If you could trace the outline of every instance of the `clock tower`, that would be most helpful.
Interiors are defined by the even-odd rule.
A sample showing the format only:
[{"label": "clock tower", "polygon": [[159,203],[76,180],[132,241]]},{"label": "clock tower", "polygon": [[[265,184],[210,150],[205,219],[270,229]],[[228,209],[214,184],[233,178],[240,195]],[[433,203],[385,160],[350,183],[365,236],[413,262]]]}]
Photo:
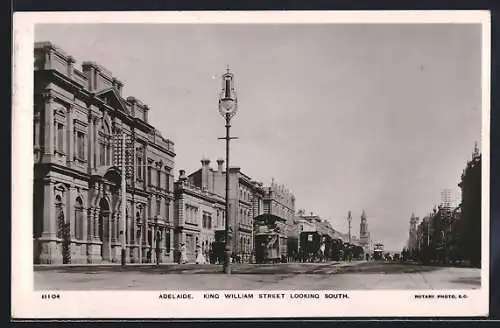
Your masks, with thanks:
[{"label": "clock tower", "polygon": [[361,216],[360,231],[360,246],[362,246],[365,252],[369,252],[370,244],[370,234],[368,230],[368,226],[367,219],[364,209]]}]

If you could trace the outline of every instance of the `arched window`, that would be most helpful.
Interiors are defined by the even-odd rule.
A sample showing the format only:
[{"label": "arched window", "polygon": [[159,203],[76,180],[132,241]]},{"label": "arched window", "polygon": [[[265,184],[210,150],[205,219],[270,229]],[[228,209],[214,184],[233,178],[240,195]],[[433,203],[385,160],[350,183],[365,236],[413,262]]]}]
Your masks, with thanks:
[{"label": "arched window", "polygon": [[84,239],[83,232],[83,219],[84,221],[83,212],[83,202],[81,198],[77,196],[75,203],[75,238],[78,240],[82,240]]}]

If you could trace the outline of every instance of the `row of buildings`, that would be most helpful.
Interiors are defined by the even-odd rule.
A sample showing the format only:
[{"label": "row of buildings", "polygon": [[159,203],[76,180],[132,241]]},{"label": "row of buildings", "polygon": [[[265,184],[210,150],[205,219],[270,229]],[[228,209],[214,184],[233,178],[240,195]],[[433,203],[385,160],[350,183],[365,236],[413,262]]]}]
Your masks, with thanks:
[{"label": "row of buildings", "polygon": [[[35,263],[92,263],[119,262],[122,246],[121,237],[124,232],[127,262],[138,263],[151,262],[157,255],[165,262],[175,261],[175,250],[185,243],[188,257],[194,258],[196,250],[205,252],[214,240],[215,231],[224,229],[227,219],[232,223],[234,252],[248,256],[253,248],[253,218],[265,213],[279,216],[292,225],[295,215],[295,197],[287,188],[272,181],[267,187],[235,167],[229,168],[230,184],[229,202],[231,217],[226,219],[225,206],[225,181],[224,160],[216,160],[217,166],[213,168],[208,159],[202,159],[200,169],[189,174],[180,169],[177,181],[174,176],[174,159],[176,155],[173,142],[161,134],[149,121],[149,107],[137,98],[122,96],[123,84],[105,68],[93,62],[84,62],[81,67],[75,67],[75,60],[61,49],[49,42],[37,42],[34,48],[34,135],[33,234]],[[121,216],[121,171],[118,165],[117,146],[123,133],[128,136],[127,152],[132,164],[126,179],[126,217]]]},{"label": "row of buildings", "polygon": [[408,243],[404,252],[411,259],[429,263],[453,263],[460,262],[480,267],[481,263],[481,155],[476,143],[471,159],[467,163],[458,185],[461,190],[461,203],[457,206],[452,206],[447,192],[443,192],[443,199],[441,204],[421,220],[413,214],[410,219],[410,225]]}]

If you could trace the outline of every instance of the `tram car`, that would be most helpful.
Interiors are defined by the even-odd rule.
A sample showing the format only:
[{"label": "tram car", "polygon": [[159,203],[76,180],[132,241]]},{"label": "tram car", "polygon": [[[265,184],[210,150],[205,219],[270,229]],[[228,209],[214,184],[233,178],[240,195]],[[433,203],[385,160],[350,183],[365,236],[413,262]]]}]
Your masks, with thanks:
[{"label": "tram car", "polygon": [[276,232],[270,232],[261,232],[255,234],[255,259],[258,264],[267,263],[277,263],[284,262],[287,256],[287,239]]},{"label": "tram car", "polygon": [[212,252],[210,258],[210,263],[213,264],[222,264],[224,263],[225,253],[225,231],[223,230],[216,230],[214,236],[215,241],[212,244]]},{"label": "tram car", "polygon": [[287,262],[287,251],[288,248],[285,224],[285,220],[277,216],[270,214],[263,214],[254,218],[254,235],[255,259],[257,263],[272,263]]},{"label": "tram car", "polygon": [[378,243],[374,245],[374,247],[373,256],[374,260],[383,260],[384,258],[384,245],[380,243]]}]

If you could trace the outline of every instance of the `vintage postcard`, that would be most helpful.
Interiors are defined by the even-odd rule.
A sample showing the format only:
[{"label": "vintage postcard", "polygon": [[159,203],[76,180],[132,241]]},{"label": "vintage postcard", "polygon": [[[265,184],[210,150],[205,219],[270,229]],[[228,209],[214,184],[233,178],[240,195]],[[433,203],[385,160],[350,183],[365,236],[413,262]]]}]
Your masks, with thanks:
[{"label": "vintage postcard", "polygon": [[194,318],[482,316],[488,315],[489,280],[489,191],[490,17],[488,11],[376,12],[98,12],[16,13],[14,17],[13,174],[12,317],[17,318]]}]

